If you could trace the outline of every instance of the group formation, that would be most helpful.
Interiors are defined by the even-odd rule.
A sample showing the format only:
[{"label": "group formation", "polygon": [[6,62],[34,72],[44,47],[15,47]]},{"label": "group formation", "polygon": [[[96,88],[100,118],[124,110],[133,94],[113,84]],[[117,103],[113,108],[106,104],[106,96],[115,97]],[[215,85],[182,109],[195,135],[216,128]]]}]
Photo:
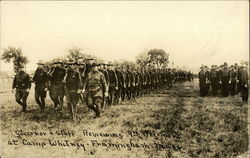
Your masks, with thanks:
[{"label": "group formation", "polygon": [[96,117],[100,117],[101,111],[110,106],[118,104],[125,100],[131,100],[156,90],[164,88],[172,88],[173,83],[188,81],[193,81],[194,75],[189,71],[166,68],[154,68],[149,66],[141,67],[133,67],[129,65],[114,65],[111,63],[97,63],[92,59],[86,59],[86,61],[81,63],[73,62],[54,62],[49,65],[45,64],[41,61],[38,62],[38,67],[35,72],[33,77],[31,77],[23,70],[23,66],[20,66],[17,71],[14,79],[12,89],[16,89],[15,98],[16,96],[16,102],[22,106],[22,111],[25,112],[27,107],[27,100],[32,81],[35,85],[35,99],[41,110],[41,112],[44,112],[45,106],[45,99],[48,90],[51,99],[53,100],[55,110],[61,110],[64,102],[64,96],[70,113],[73,119],[76,119],[77,113],[77,107],[78,103],[82,103],[86,105],[95,112]]},{"label": "group formation", "polygon": [[207,66],[201,66],[199,74],[198,74],[200,86],[200,94],[202,97],[207,96],[211,86],[211,92],[213,96],[220,94],[217,92],[221,92],[222,97],[226,97],[230,95],[233,96],[237,95],[239,93],[241,94],[242,100],[245,103],[249,102],[248,101],[248,81],[249,83],[248,74],[248,63],[243,61],[239,67],[237,63],[234,63],[236,64],[229,66],[226,62],[222,65],[218,66],[216,65],[212,65],[210,70]]}]

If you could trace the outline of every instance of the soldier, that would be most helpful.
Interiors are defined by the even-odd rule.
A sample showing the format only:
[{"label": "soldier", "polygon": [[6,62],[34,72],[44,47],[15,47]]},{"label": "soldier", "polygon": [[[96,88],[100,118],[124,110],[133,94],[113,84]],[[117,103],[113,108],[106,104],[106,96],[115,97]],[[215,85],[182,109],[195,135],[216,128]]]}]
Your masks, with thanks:
[{"label": "soldier", "polygon": [[236,95],[237,85],[237,79],[238,73],[237,75],[238,71],[237,68],[233,65],[231,65],[230,72],[230,78],[229,82],[230,86],[230,95],[232,96]]},{"label": "soldier", "polygon": [[200,67],[201,70],[198,75],[199,79],[200,93],[201,97],[204,97],[206,95],[206,91],[208,90],[206,90],[207,86],[206,88],[207,78],[208,78],[207,73],[205,69],[205,67],[201,66],[203,67]]},{"label": "soldier", "polygon": [[123,64],[121,67],[121,71],[123,74],[124,80],[124,84],[122,89],[121,100],[122,101],[124,101],[126,97],[128,97],[127,93],[128,91],[128,87],[130,83],[129,84],[129,80],[128,76],[129,78],[127,71],[126,72],[126,68]]},{"label": "soldier", "polygon": [[[109,82],[110,84],[109,79],[109,74],[105,63],[100,63],[99,66],[100,72],[102,72],[103,73],[106,80],[107,86],[108,88],[109,86]],[[106,100],[108,100],[108,98],[104,96],[106,95],[103,94],[102,102],[101,107],[101,109],[104,109],[106,104]],[[104,94],[104,91],[103,92]]]},{"label": "soldier", "polygon": [[229,90],[229,83],[230,75],[230,71],[228,67],[226,62],[225,62],[222,69],[221,68],[220,75],[220,82],[222,87],[221,88],[221,92],[223,97],[227,97],[229,93],[228,94]]},{"label": "soldier", "polygon": [[247,104],[248,102],[248,89],[249,85],[248,84],[249,80],[248,76],[249,78],[248,73],[248,69],[247,64],[249,63],[245,62],[243,66],[243,68],[241,72],[241,87],[242,85],[241,91],[241,95],[243,103]]},{"label": "soldier", "polygon": [[38,105],[40,106],[41,112],[44,112],[45,104],[45,100],[48,87],[48,75],[46,71],[44,69],[44,65],[42,61],[40,61],[36,64],[38,64],[38,68],[36,69],[35,74],[32,81],[35,83],[35,99]]},{"label": "soldier", "polygon": [[107,65],[108,67],[109,83],[108,91],[109,95],[108,100],[109,100],[109,104],[111,107],[114,103],[114,95],[116,90],[117,92],[118,88],[118,81],[116,73],[114,70],[114,65],[110,63]]},{"label": "soldier", "polygon": [[27,105],[26,101],[29,94],[29,89],[30,91],[31,85],[30,76],[25,72],[24,71],[22,64],[18,69],[17,73],[14,78],[12,86],[12,91],[13,93],[15,88],[16,89],[15,98],[17,103],[21,105],[22,107],[22,112],[26,112]]},{"label": "soldier", "polygon": [[209,74],[209,80],[211,84],[212,90],[212,95],[215,95],[213,96],[217,95],[219,80],[219,72],[217,71],[217,67],[216,65],[212,65],[212,68]]},{"label": "soldier", "polygon": [[82,86],[81,85],[81,79],[79,71],[77,67],[77,63],[68,63],[68,68],[67,68],[65,77],[63,82],[65,83],[65,87],[66,101],[71,117],[72,115],[73,120],[76,120],[77,114],[77,106],[80,96],[80,90]]},{"label": "soldier", "polygon": [[104,91],[105,96],[108,96],[108,89],[104,75],[100,72],[98,70],[97,65],[98,64],[94,63],[92,64],[92,68],[86,79],[86,81],[83,88],[83,92],[86,91],[87,97],[87,103],[88,107],[92,109],[96,114],[96,117],[100,117],[102,99],[103,97],[103,92],[101,91]]},{"label": "soldier", "polygon": [[118,68],[120,67],[116,66],[115,71],[117,76],[118,82],[118,89],[116,93],[114,94],[116,94],[116,98],[118,98],[118,105],[121,101],[123,97],[124,98],[123,94],[123,90],[125,87],[125,78],[123,72]]},{"label": "soldier", "polygon": [[[63,106],[63,98],[65,93],[63,81],[64,78],[66,73],[66,70],[61,66],[62,62],[55,62],[54,65],[55,66],[49,76],[50,85],[49,88],[49,93],[52,100],[54,104],[54,109],[58,109],[61,110]],[[59,108],[58,106],[59,104]]]}]

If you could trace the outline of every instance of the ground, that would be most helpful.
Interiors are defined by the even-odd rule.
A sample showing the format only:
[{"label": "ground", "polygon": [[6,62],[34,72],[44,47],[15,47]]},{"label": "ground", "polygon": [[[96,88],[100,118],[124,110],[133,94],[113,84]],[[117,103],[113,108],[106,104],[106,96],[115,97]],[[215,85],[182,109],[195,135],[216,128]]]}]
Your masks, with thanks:
[{"label": "ground", "polygon": [[[94,118],[94,113],[88,110],[85,105],[79,104],[78,112],[79,116],[78,121],[73,122],[69,117],[66,105],[61,113],[53,110],[53,106],[51,101],[48,96],[46,100],[47,103],[45,113],[40,113],[39,109],[34,100],[34,92],[31,92],[28,101],[28,113],[20,113],[21,107],[15,103],[14,96],[10,90],[10,82],[1,83],[0,91],[1,123],[1,139],[0,146],[2,158],[31,158],[58,157],[62,158],[75,157],[144,157],[174,157],[178,158],[189,157],[247,157],[247,153],[249,140],[247,127],[248,111],[248,106],[242,104],[239,96],[226,98],[209,96],[204,98],[199,96],[198,80],[195,81],[176,84],[172,89],[165,89],[159,90],[133,101],[127,101],[115,106],[107,108],[102,114],[100,118]],[[50,141],[54,142],[58,140],[62,145],[52,146]],[[70,144],[63,144],[66,141],[75,144],[79,143],[79,148]],[[93,136],[93,133],[102,133],[107,136]],[[36,136],[34,132],[45,132]],[[14,145],[13,139],[19,145]]]}]

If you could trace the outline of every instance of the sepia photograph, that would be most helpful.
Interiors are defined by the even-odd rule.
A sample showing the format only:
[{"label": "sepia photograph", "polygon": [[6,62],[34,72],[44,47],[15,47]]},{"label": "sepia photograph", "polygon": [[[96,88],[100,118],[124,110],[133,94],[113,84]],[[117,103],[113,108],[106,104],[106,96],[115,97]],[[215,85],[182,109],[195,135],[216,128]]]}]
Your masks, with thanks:
[{"label": "sepia photograph", "polygon": [[207,1],[203,0],[189,1],[168,0],[164,1],[7,1],[0,1],[0,158],[246,158],[250,158],[249,135],[249,72],[249,0]]}]

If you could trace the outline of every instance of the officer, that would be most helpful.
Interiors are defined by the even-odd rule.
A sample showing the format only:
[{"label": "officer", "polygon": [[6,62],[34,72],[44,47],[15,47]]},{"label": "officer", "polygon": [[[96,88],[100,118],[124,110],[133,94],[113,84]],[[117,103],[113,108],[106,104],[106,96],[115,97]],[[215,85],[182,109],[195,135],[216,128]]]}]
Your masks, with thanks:
[{"label": "officer", "polygon": [[86,92],[87,98],[87,104],[89,108],[93,110],[96,114],[96,117],[100,117],[102,99],[103,97],[103,90],[106,97],[107,95],[108,97],[108,89],[104,75],[100,72],[99,73],[97,66],[99,66],[95,63],[93,63],[92,66],[92,68],[87,77],[83,88],[83,92],[87,91]]},{"label": "officer", "polygon": [[238,77],[238,72],[237,68],[233,65],[231,65],[230,70],[230,78],[229,82],[230,84],[230,95],[232,96],[236,95],[237,85],[237,80],[238,82],[237,75]]},{"label": "officer", "polygon": [[80,96],[80,90],[82,86],[81,85],[81,77],[79,71],[77,67],[77,63],[68,63],[68,67],[66,71],[66,74],[64,79],[65,87],[66,101],[71,117],[72,115],[73,120],[76,120],[77,114],[77,106]]},{"label": "officer", "polygon": [[22,107],[22,112],[26,112],[27,105],[26,101],[29,94],[29,91],[31,87],[31,83],[30,76],[25,72],[24,71],[24,66],[22,65],[20,65],[17,71],[17,73],[14,78],[12,86],[12,91],[13,93],[16,88],[15,98],[17,103],[21,105]]},{"label": "officer", "polygon": [[243,68],[241,72],[241,86],[242,86],[241,90],[242,88],[241,95],[243,103],[247,104],[248,102],[248,94],[249,82],[248,69],[247,65],[248,67],[248,63],[246,61],[243,66]]},{"label": "officer", "polygon": [[221,93],[223,97],[227,97],[229,95],[228,91],[229,93],[229,83],[230,75],[230,71],[228,67],[226,62],[225,62],[222,69],[221,68],[220,75],[221,91]]},{"label": "officer", "polygon": [[114,69],[114,65],[110,63],[106,65],[108,66],[108,67],[109,83],[108,91],[109,95],[108,100],[109,100],[109,104],[111,107],[114,103],[114,95],[116,90],[117,92],[118,88],[118,81],[116,73]]},{"label": "officer", "polygon": [[[62,62],[55,62],[54,65],[54,67],[52,71],[49,76],[50,85],[49,86],[49,93],[52,100],[54,104],[54,109],[57,109],[61,110],[63,106],[63,100],[65,92],[64,87],[63,80],[66,74],[66,69],[61,66],[62,64]],[[58,105],[60,105],[59,108],[58,107]]]},{"label": "officer", "polygon": [[38,64],[38,68],[36,69],[35,74],[32,81],[35,83],[35,99],[38,105],[40,106],[41,112],[44,112],[45,104],[45,100],[49,82],[48,78],[48,74],[47,73],[44,69],[44,64],[41,60],[36,64]]},{"label": "officer", "polygon": [[200,69],[201,69],[198,75],[199,79],[200,93],[201,97],[204,97],[206,95],[206,91],[208,90],[206,90],[207,86],[206,88],[207,78],[208,78],[207,73],[204,66],[201,66]]},{"label": "officer", "polygon": [[215,95],[213,96],[217,95],[219,80],[219,74],[216,68],[217,67],[216,65],[212,65],[211,72],[210,70],[209,76],[209,80],[211,84],[212,90],[212,95]]}]

